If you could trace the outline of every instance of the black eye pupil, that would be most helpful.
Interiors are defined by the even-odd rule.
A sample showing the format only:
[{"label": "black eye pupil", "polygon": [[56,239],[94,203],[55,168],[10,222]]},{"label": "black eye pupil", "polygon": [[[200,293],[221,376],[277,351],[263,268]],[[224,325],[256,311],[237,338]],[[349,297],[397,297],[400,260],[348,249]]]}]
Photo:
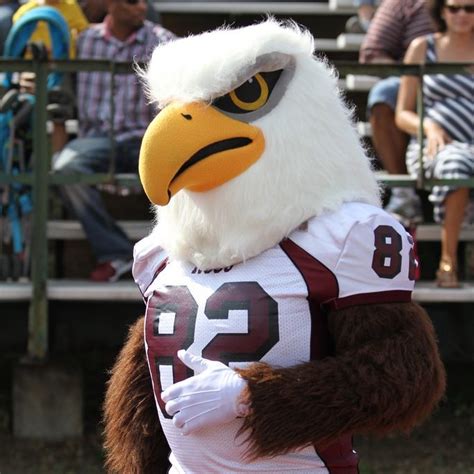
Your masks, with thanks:
[{"label": "black eye pupil", "polygon": [[234,91],[237,97],[244,102],[248,103],[253,102],[258,99],[261,93],[261,88],[259,82],[252,78],[247,81],[247,82],[243,84]]},{"label": "black eye pupil", "polygon": [[[276,84],[283,70],[276,70],[278,71],[264,72],[260,72],[258,80],[254,77],[252,77],[232,92],[239,101],[249,104],[253,103],[259,99],[262,93],[262,88],[259,81],[264,81],[268,89],[268,96],[270,95],[272,90]],[[232,101],[230,93],[216,99],[213,103],[215,107],[225,112],[240,114],[248,113],[249,111],[241,108]]]}]

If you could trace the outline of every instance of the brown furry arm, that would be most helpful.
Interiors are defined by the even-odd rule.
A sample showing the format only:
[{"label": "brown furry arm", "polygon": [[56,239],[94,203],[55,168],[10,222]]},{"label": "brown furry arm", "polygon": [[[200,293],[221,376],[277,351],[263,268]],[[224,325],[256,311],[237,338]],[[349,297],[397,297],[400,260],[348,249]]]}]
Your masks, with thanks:
[{"label": "brown furry arm", "polygon": [[245,419],[242,431],[248,430],[251,458],[279,454],[310,444],[323,448],[343,434],[368,433],[382,434],[392,431],[408,431],[428,416],[443,394],[445,386],[445,372],[439,357],[433,328],[425,311],[416,303],[394,303],[359,306],[335,311],[330,314],[329,325],[336,347],[336,356],[287,368],[274,368],[260,362],[238,372],[247,380],[251,412]]},{"label": "brown furry arm", "polygon": [[143,333],[144,318],[140,318],[130,329],[128,339],[117,360],[111,372],[111,377],[109,381],[104,404],[104,410],[106,466],[108,473],[132,474],[165,473],[169,467],[167,457],[169,453],[169,447],[162,431],[153,396],[153,391],[145,353]]}]

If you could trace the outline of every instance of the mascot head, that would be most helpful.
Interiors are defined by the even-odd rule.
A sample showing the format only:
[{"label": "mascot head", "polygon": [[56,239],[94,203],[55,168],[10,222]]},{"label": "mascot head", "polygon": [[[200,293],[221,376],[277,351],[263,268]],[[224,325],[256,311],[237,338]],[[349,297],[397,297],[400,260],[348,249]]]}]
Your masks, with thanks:
[{"label": "mascot head", "polygon": [[379,190],[371,168],[351,121],[350,114],[340,97],[335,73],[325,62],[314,57],[314,38],[294,24],[283,25],[271,19],[263,23],[238,29],[222,29],[174,41],[157,47],[144,74],[150,97],[162,110],[150,125],[143,139],[139,168],[140,175],[146,194],[156,206],[157,223],[153,232],[158,242],[172,257],[190,261],[202,269],[216,268],[244,261],[275,245],[311,217],[336,210],[345,202],[358,201],[379,205]]}]

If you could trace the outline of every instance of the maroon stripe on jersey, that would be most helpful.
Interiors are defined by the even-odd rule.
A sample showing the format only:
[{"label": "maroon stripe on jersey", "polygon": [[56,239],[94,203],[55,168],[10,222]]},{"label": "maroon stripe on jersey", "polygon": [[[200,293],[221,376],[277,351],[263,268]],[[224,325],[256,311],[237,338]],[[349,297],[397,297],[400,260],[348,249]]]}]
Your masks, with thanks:
[{"label": "maroon stripe on jersey", "polygon": [[390,303],[401,302],[410,302],[412,292],[407,290],[394,290],[392,291],[386,291],[352,295],[347,297],[331,300],[326,306],[331,309],[340,309],[356,305],[365,304]]},{"label": "maroon stripe on jersey", "polygon": [[160,263],[155,271],[151,280],[150,285],[145,289],[145,293],[149,287],[155,280],[160,273],[165,269],[169,262],[168,256],[167,258],[166,256]]},{"label": "maroon stripe on jersey", "polygon": [[307,287],[309,307],[311,316],[311,339],[310,356],[312,360],[320,359],[332,353],[332,345],[327,326],[327,315],[323,308],[323,304],[336,298],[339,292],[338,282],[335,276],[326,266],[303,249],[290,239],[286,239],[280,243],[280,246],[295,266],[302,276]]},{"label": "maroon stripe on jersey", "polygon": [[142,299],[146,305],[147,301],[144,295],[148,289],[155,280],[159,273],[163,271],[166,267],[168,263],[168,257],[165,258],[165,259],[160,262],[160,264],[154,274],[152,279],[151,279],[149,284],[146,287],[144,291],[141,290],[140,285],[137,285],[140,292],[142,296]]},{"label": "maroon stripe on jersey", "polygon": [[[312,325],[311,330],[311,343],[310,354],[311,360],[321,359],[333,353],[332,341],[328,329],[326,308],[328,303],[336,299],[339,293],[339,287],[335,274],[326,266],[303,249],[290,239],[285,239],[279,245],[303,277],[308,291],[308,299]],[[320,451],[315,446],[315,451],[324,463],[330,474],[358,474],[358,457],[352,446],[352,439],[350,435],[342,437],[325,449]]]},{"label": "maroon stripe on jersey", "polygon": [[318,455],[324,463],[330,474],[359,474],[358,465],[358,456],[352,447],[352,436],[350,435],[340,437],[339,440],[332,444],[324,450],[317,450]]}]

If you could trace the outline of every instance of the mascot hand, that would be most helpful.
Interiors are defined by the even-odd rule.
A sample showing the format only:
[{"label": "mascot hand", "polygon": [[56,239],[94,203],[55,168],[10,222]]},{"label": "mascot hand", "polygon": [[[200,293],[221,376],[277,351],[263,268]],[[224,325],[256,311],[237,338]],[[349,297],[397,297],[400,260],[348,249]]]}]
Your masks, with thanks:
[{"label": "mascot hand", "polygon": [[246,416],[248,412],[248,406],[241,400],[242,394],[248,384],[235,371],[220,362],[208,360],[191,354],[181,349],[177,355],[184,364],[195,371],[196,375],[173,385],[166,389],[161,395],[162,400],[166,403],[166,410],[173,418],[174,425],[181,430],[182,434],[186,435],[201,429],[210,427],[229,422],[240,416]]}]

